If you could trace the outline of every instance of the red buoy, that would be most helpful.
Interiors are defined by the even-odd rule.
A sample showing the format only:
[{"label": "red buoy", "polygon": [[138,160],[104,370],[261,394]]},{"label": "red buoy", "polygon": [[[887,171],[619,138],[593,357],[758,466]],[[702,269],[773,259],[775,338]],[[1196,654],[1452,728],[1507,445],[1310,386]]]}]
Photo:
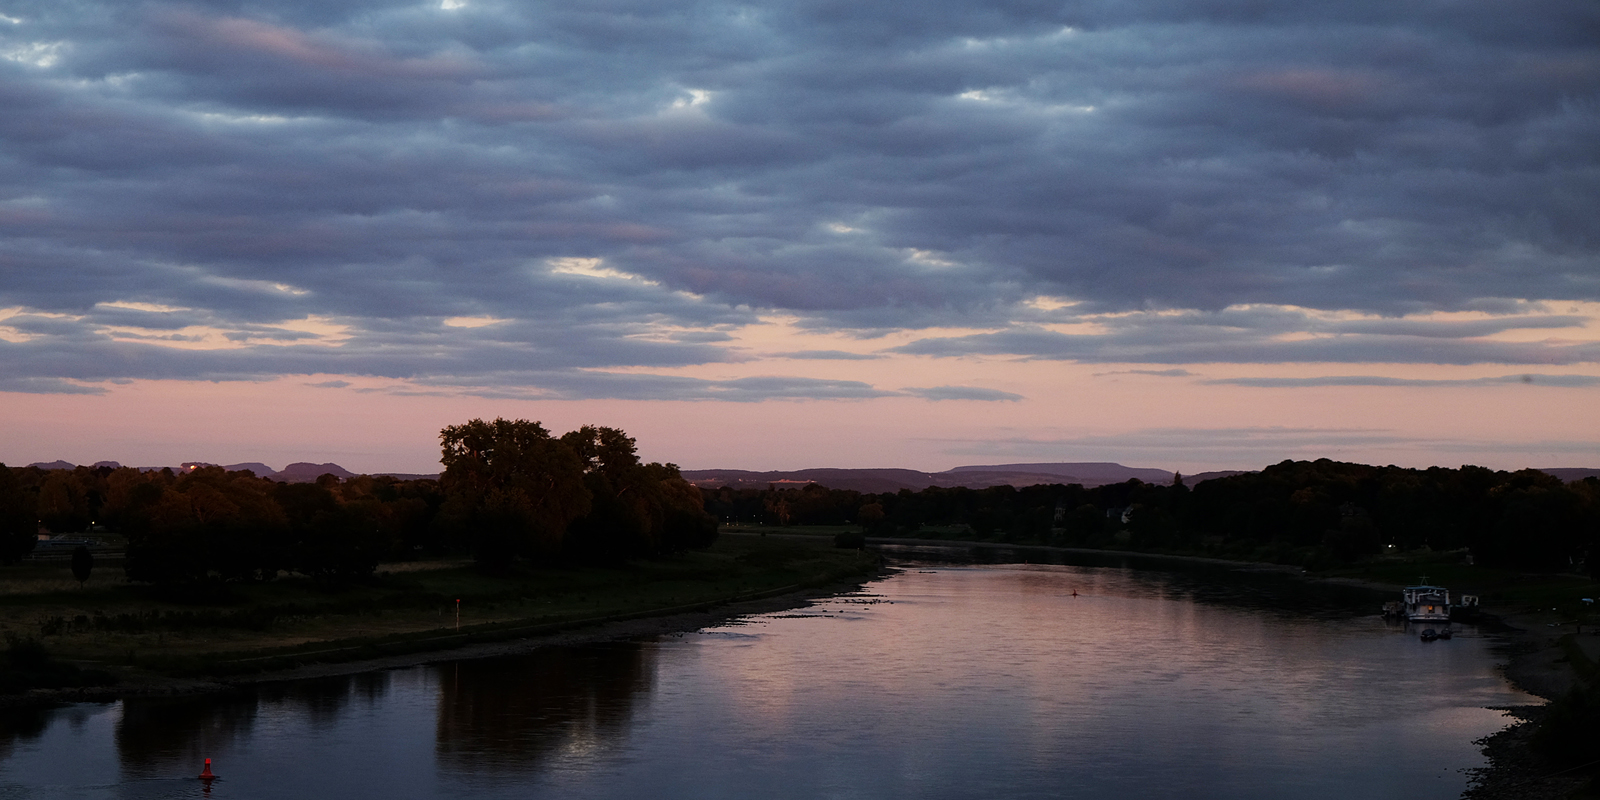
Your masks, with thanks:
[{"label": "red buoy", "polygon": [[203,771],[199,776],[200,779],[208,782],[217,778],[218,776],[213,773],[212,771],[210,758],[206,758]]}]

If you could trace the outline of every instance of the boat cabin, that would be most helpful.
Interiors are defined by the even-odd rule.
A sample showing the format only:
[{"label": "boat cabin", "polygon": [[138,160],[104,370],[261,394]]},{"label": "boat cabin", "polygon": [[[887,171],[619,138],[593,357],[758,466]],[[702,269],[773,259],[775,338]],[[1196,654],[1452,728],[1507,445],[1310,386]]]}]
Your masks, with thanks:
[{"label": "boat cabin", "polygon": [[1403,614],[1409,622],[1444,622],[1449,620],[1451,606],[1449,592],[1446,588],[1428,585],[1416,585],[1403,588]]}]

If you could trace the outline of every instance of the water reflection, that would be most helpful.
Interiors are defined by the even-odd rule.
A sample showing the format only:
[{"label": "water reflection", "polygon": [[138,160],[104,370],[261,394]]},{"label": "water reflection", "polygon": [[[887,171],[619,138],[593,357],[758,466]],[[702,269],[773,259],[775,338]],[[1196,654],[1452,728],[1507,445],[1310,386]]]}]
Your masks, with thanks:
[{"label": "water reflection", "polygon": [[637,702],[651,690],[655,651],[635,641],[550,649],[521,656],[451,663],[438,667],[440,688],[436,732],[436,754],[441,768],[470,776],[537,772],[553,757],[591,759],[611,750],[625,738]]},{"label": "water reflection", "polygon": [[249,739],[257,716],[257,700],[252,695],[233,695],[151,699],[132,699],[125,702],[114,729],[116,748],[126,775],[137,776],[163,774],[179,768],[197,775],[204,758]]},{"label": "water reflection", "polygon": [[31,742],[38,739],[52,720],[51,712],[40,709],[11,709],[0,713],[0,761],[7,759],[19,743]]},{"label": "water reflection", "polygon": [[131,779],[168,778],[196,775],[207,758],[250,751],[251,743],[261,738],[261,727],[270,727],[288,718],[307,729],[335,729],[351,708],[371,708],[383,700],[394,673],[380,672],[352,676],[264,685],[228,693],[192,697],[132,698],[122,703],[112,733],[123,774]]},{"label": "water reflection", "polygon": [[1151,573],[1112,565],[939,566],[926,558],[856,596],[822,600],[814,607],[653,641],[552,648],[521,657],[439,664],[350,677],[265,686],[233,695],[149,700],[0,715],[0,800],[66,797],[123,800],[203,796],[196,775],[207,756],[217,760],[213,800],[339,797],[607,800],[642,797],[707,798],[965,800],[972,797],[1239,800],[1378,798],[1452,800],[1461,793],[1461,769],[1480,763],[1472,741],[1504,724],[1492,707],[1527,702],[1493,673],[1489,638],[1469,627],[1450,642],[1425,644],[1380,620],[1368,595],[1219,566]]},{"label": "water reflection", "polygon": [[974,566],[1017,565],[1091,567],[1078,573],[1086,580],[1098,580],[1100,586],[1130,597],[1145,597],[1182,602],[1187,601],[1243,608],[1296,617],[1338,618],[1374,612],[1385,595],[1370,588],[1307,581],[1284,569],[1190,560],[1150,554],[1061,550],[1000,545],[968,546],[967,545],[874,545],[895,563],[913,570],[921,566]]}]

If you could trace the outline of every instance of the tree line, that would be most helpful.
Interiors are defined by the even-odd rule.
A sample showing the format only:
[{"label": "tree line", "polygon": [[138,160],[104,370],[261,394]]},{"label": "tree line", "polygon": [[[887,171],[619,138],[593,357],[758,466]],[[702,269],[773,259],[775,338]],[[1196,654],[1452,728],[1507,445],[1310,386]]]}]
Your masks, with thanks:
[{"label": "tree line", "polygon": [[588,425],[557,437],[536,421],[495,419],[445,427],[440,433],[442,473],[438,480],[324,476],[314,483],[288,484],[210,466],[183,472],[79,467],[72,470],[0,469],[0,562],[16,561],[32,548],[38,525],[58,533],[84,530],[91,524],[126,536],[128,577],[155,583],[262,580],[288,571],[336,581],[368,576],[379,562],[427,554],[470,553],[485,570],[507,569],[512,563],[603,563],[709,546],[719,522],[779,525],[850,525],[872,535],[968,538],[1005,542],[1189,552],[1326,567],[1389,551],[1468,549],[1478,564],[1518,569],[1600,571],[1600,479],[1567,482],[1533,469],[1509,472],[1477,467],[1414,469],[1330,461],[1286,461],[1252,472],[1186,485],[1180,476],[1168,485],[1132,481],[1090,488],[1075,484],[977,489],[943,488],[876,494],[818,486],[778,489],[694,488],[669,464],[641,462],[634,439],[619,429]]},{"label": "tree line", "polygon": [[126,537],[125,571],[128,579],[162,585],[270,580],[286,572],[332,582],[347,582],[371,575],[380,561],[469,552],[484,571],[506,571],[519,559],[533,564],[614,562],[710,546],[716,535],[716,520],[704,510],[700,492],[681,478],[676,465],[640,462],[635,440],[619,429],[588,425],[556,438],[537,421],[477,419],[441,430],[443,472],[438,480],[361,476],[344,480],[325,474],[313,483],[280,483],[243,471],[204,466],[186,471],[80,467],[70,470],[0,467],[0,563],[13,563],[33,550],[40,526],[55,534],[101,529]]},{"label": "tree line", "polygon": [[1468,549],[1478,564],[1539,571],[1578,570],[1600,571],[1600,478],[1568,482],[1533,469],[1509,472],[1473,466],[1419,469],[1322,461],[1285,461],[1255,472],[1213,479],[1188,487],[1179,475],[1168,486],[1131,481],[1094,487],[1076,485],[1000,486],[983,489],[939,488],[876,494],[819,487],[707,490],[707,510],[724,522],[776,525],[859,525],[868,535],[959,538],[1078,547],[1105,547],[1185,552],[1324,567],[1351,562],[1388,551]]}]

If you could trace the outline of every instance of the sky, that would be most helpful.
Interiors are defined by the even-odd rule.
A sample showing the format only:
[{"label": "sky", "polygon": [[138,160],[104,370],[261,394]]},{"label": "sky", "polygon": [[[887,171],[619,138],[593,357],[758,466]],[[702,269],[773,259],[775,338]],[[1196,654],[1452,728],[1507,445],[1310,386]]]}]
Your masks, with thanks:
[{"label": "sky", "polygon": [[1590,0],[1349,0],[1070,0],[721,2],[717,0],[116,2],[0,0],[0,462],[335,462],[357,471],[436,472],[439,428],[474,418],[536,418],[557,433],[590,423],[624,428],[645,457],[693,468],[910,467],[1038,461],[1106,461],[1195,472],[1322,457],[1402,466],[1600,466],[1600,5]]}]

